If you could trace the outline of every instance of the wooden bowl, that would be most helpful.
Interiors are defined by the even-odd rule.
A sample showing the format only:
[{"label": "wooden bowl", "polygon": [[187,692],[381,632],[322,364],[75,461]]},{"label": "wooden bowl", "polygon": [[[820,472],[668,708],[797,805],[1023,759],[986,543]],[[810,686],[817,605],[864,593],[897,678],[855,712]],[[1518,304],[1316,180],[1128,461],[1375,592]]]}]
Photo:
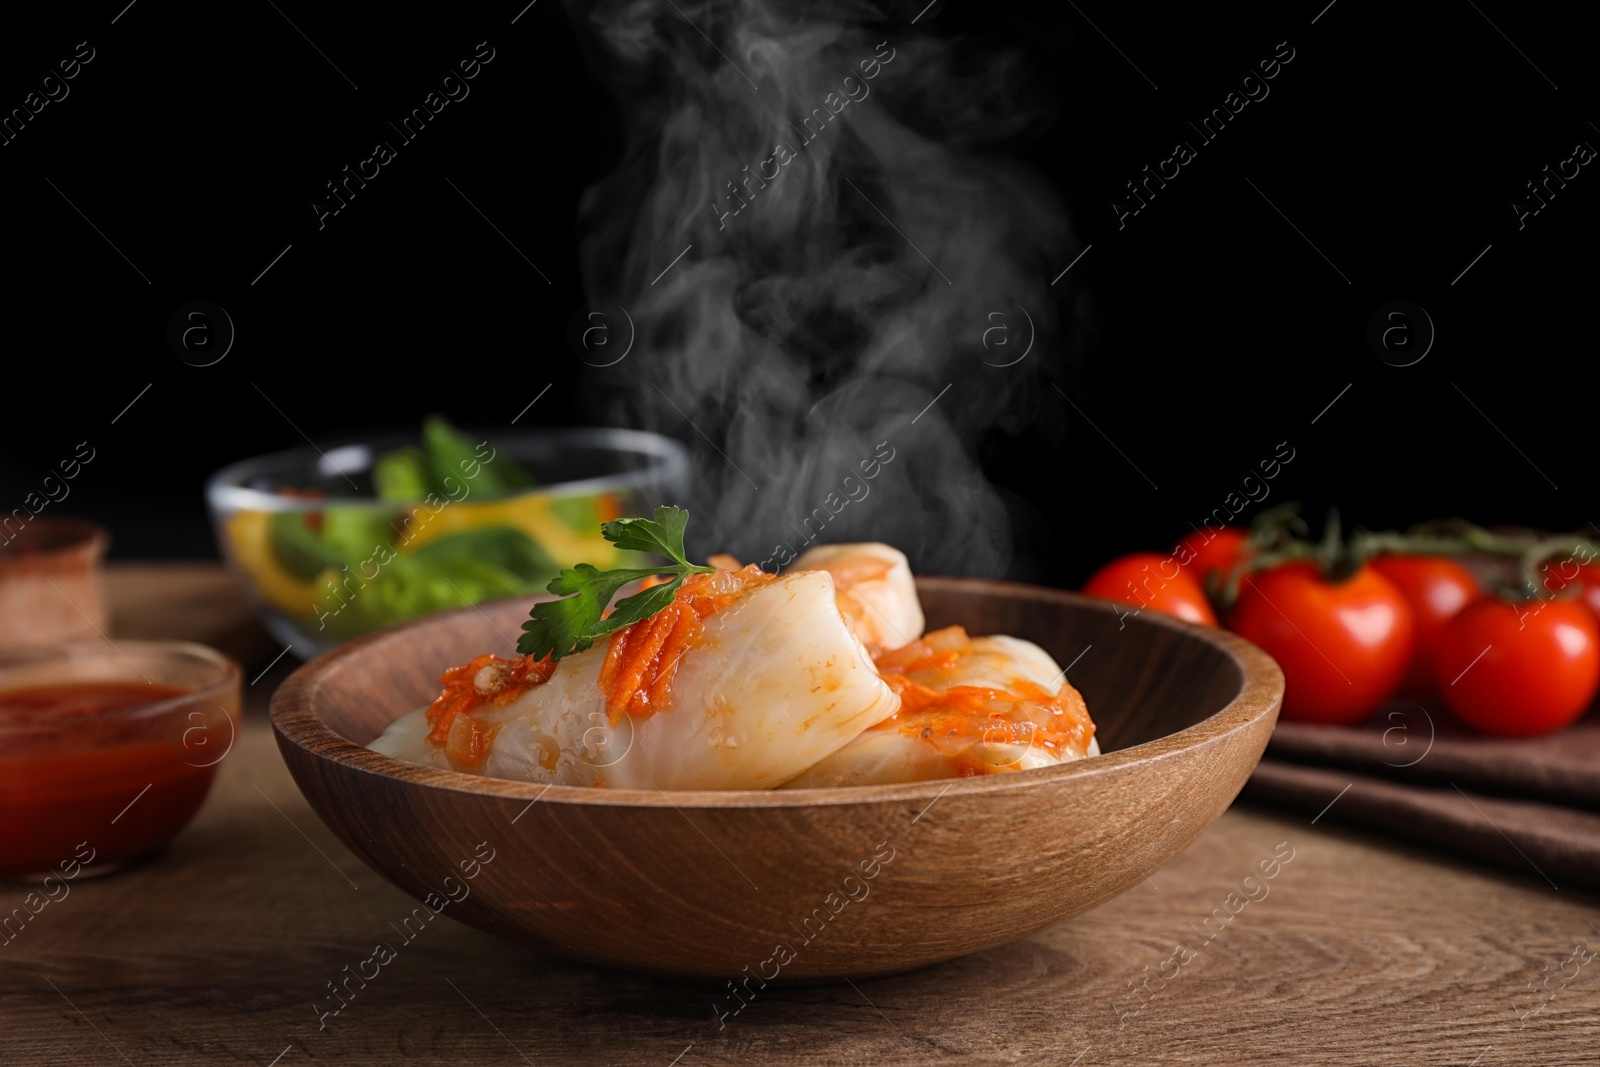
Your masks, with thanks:
[{"label": "wooden bowl", "polygon": [[[108,532],[98,525],[77,519],[50,516],[33,518],[21,507],[0,522],[0,649],[29,648],[65,641],[105,636],[109,614],[101,566],[110,540]],[[18,527],[18,514],[28,521]]]},{"label": "wooden bowl", "polygon": [[520,783],[421,767],[362,748],[398,716],[432,700],[441,670],[489,649],[505,652],[532,600],[509,600],[422,619],[345,644],[298,669],[272,697],[271,714],[282,755],[309,803],[345,844],[375,870],[420,900],[418,923],[441,911],[485,931],[577,959],[648,972],[775,981],[895,973],[999,945],[1087,910],[1137,883],[1191,843],[1232,802],[1264,751],[1280,706],[1284,677],[1269,656],[1234,635],[1148,612],[1120,621],[1114,605],[1040,587],[932,577],[918,582],[930,628],[959,623],[975,634],[1006,633],[1034,640],[1065,664],[1088,702],[1105,755],[1055,768],[927,783],[789,791],[633,791]]}]

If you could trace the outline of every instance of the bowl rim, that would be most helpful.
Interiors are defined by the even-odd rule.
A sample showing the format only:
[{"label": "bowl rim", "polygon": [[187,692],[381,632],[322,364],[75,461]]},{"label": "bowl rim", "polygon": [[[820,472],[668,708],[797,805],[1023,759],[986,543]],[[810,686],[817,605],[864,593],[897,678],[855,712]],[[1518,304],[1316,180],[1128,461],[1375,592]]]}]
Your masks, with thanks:
[{"label": "bowl rim", "polygon": [[[479,608],[474,606],[426,616],[357,637],[302,665],[272,693],[268,715],[281,744],[290,743],[312,755],[357,771],[431,788],[528,803],[691,809],[785,808],[907,801],[933,802],[947,795],[972,796],[1033,788],[1070,779],[1113,775],[1133,765],[1174,757],[1203,745],[1218,743],[1278,715],[1285,681],[1277,663],[1261,649],[1233,633],[1151,612],[1140,612],[1133,626],[1149,625],[1177,631],[1221,651],[1238,665],[1243,681],[1240,691],[1216,712],[1189,727],[1131,747],[1056,766],[1009,773],[905,783],[784,790],[634,790],[521,782],[428,767],[375,752],[346,738],[320,720],[309,705],[311,693],[331,667],[402,630],[423,625],[444,625]],[[1126,606],[1070,592],[1018,582],[928,575],[917,579],[919,587],[1019,593],[1108,614],[1118,613]],[[550,597],[512,598],[532,602]]]},{"label": "bowl rim", "polygon": [[[232,657],[199,642],[169,639],[112,641],[103,637],[0,650],[0,692],[7,691],[2,681],[12,667],[72,659],[74,652],[91,650],[98,654],[107,653],[119,657],[138,673],[138,669],[127,656],[124,650],[161,653],[185,653],[221,670],[218,676],[204,684],[158,701],[97,713],[93,717],[95,724],[152,720],[224,694],[242,678],[242,667]],[[0,741],[11,736],[65,728],[76,720],[45,718],[0,720]]]},{"label": "bowl rim", "polygon": [[[111,533],[99,523],[73,516],[41,515],[34,512],[17,533],[0,543],[0,569],[31,567],[43,561],[58,562],[80,554],[87,554],[92,560],[104,556],[110,544]],[[21,552],[11,547],[15,542],[50,534],[60,534],[60,539],[55,543]]]},{"label": "bowl rim", "polygon": [[[611,475],[539,485],[480,503],[496,503],[538,496],[562,498],[631,489],[656,479],[687,479],[690,469],[688,448],[675,439],[655,432],[615,427],[568,427],[495,434],[497,441],[511,451],[510,442],[546,441],[640,453],[651,459],[644,467]],[[315,467],[337,451],[357,447],[378,448],[417,443],[417,435],[398,432],[337,441],[326,449],[310,445],[239,459],[217,470],[205,482],[205,497],[213,512],[248,510],[274,512],[301,512],[321,510],[331,506],[389,512],[422,504],[425,500],[384,502],[370,495],[320,498],[292,497],[244,486],[245,472],[266,465]]]}]

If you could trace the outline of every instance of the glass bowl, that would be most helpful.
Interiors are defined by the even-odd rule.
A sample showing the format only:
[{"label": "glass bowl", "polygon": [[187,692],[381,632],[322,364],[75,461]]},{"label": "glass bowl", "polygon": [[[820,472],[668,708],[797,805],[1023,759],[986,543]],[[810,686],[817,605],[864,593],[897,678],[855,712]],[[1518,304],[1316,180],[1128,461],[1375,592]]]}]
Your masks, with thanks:
[{"label": "glass bowl", "polygon": [[[566,429],[513,435],[469,433],[477,448],[444,483],[449,492],[402,504],[377,499],[373,470],[381,457],[417,444],[417,437],[396,435],[327,449],[306,448],[245,460],[222,469],[207,482],[208,504],[221,550],[268,630],[305,660],[353,636],[432,612],[541,591],[561,568],[588,562],[605,569],[631,560],[601,537],[600,523],[626,515],[648,515],[656,505],[678,501],[688,488],[689,460],[683,445],[661,435],[621,429]],[[505,454],[531,474],[536,486],[490,499],[474,489],[482,471]]]},{"label": "glass bowl", "polygon": [[[98,640],[0,652],[0,876],[49,875],[61,880],[114,869],[158,851],[189,822],[209,792],[217,768],[238,733],[241,695],[240,668],[233,660],[203,645],[173,641],[111,641]],[[68,691],[82,694],[91,686],[90,699],[121,690],[126,705],[115,710],[63,712],[57,703]],[[151,699],[139,703],[144,687],[150,687]],[[16,936],[6,925],[0,939]]]}]

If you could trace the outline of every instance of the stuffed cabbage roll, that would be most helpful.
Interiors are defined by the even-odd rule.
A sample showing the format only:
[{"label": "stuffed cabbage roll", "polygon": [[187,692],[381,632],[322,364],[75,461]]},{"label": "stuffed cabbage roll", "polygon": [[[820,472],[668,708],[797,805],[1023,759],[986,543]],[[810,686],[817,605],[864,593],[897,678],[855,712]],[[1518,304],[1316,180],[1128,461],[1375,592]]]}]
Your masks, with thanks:
[{"label": "stuffed cabbage roll", "polygon": [[792,570],[824,570],[834,578],[839,608],[859,638],[872,649],[891,649],[903,646],[922,636],[925,620],[907,557],[897,549],[882,543],[820,545],[801,554],[792,564]]},{"label": "stuffed cabbage roll", "polygon": [[880,673],[901,698],[901,709],[786,784],[790,788],[876,784],[983,775],[1050,766],[1099,753],[1085,702],[1050,655],[1033,643],[1009,636],[969,637],[962,627],[948,627],[876,658]]},{"label": "stuffed cabbage roll", "polygon": [[523,781],[645,789],[763,789],[776,787],[847,744],[864,730],[894,714],[900,703],[837,607],[833,577],[824,570],[798,570],[777,579],[752,566],[689,577],[667,609],[557,662],[483,656],[446,673],[438,701],[397,721],[369,747],[391,756],[440,767]]}]

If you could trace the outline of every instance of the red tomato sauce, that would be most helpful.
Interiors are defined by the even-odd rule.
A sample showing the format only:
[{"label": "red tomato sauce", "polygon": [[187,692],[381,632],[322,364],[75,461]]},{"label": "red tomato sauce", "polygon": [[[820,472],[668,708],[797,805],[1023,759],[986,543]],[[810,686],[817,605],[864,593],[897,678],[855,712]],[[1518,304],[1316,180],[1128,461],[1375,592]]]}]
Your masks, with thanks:
[{"label": "red tomato sauce", "polygon": [[63,684],[32,687],[0,693],[0,722],[23,720],[55,719],[92,715],[149,705],[183,695],[187,690],[182,688],[138,682],[117,682],[113,681]]},{"label": "red tomato sauce", "polygon": [[54,870],[84,841],[94,848],[95,863],[126,862],[154,851],[187,823],[207,795],[217,767],[192,765],[201,757],[184,747],[185,720],[149,722],[127,721],[110,714],[183,696],[187,689],[139,682],[88,682],[35,687],[0,693],[0,728],[27,726],[42,730],[58,723],[62,743],[43,753],[26,751],[35,744],[18,745],[20,752],[0,751],[0,873],[20,874]]}]

